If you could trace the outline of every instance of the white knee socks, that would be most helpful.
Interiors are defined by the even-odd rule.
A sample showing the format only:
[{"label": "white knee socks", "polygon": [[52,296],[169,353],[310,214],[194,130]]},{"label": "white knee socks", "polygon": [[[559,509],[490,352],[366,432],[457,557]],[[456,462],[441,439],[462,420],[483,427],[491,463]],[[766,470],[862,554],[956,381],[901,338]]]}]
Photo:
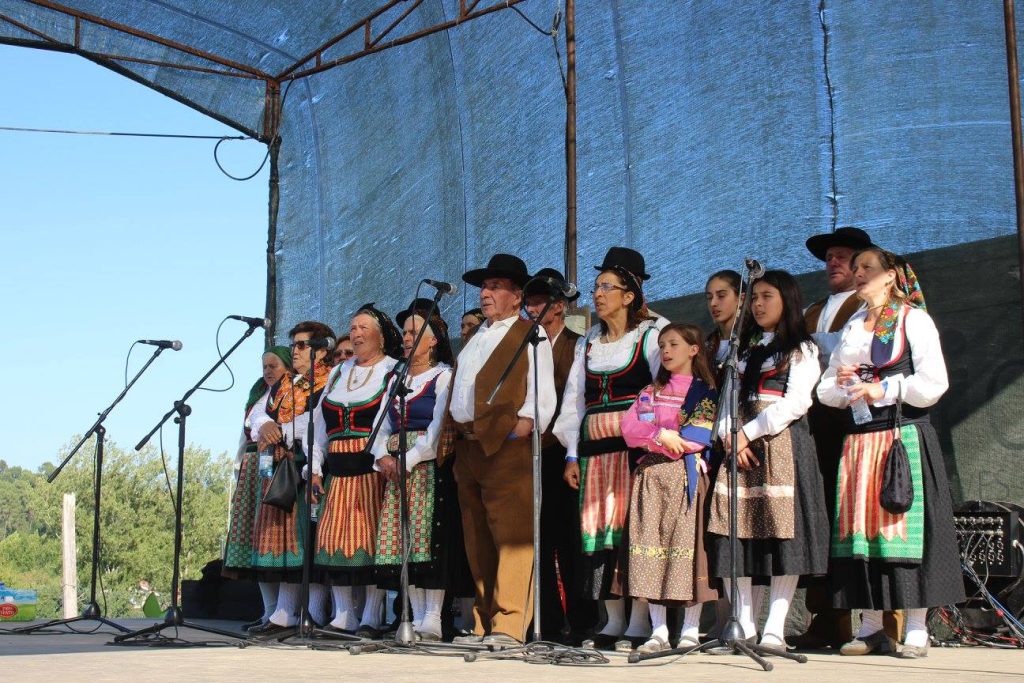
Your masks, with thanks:
[{"label": "white knee socks", "polygon": [[419,631],[426,608],[426,590],[412,586],[409,586],[409,599],[412,616],[411,620],[414,630]]},{"label": "white knee socks", "polygon": [[300,588],[299,584],[287,583],[281,583],[279,588],[278,597],[277,608],[268,620],[278,626],[290,627],[297,624],[297,613],[299,605],[299,596]]},{"label": "white knee socks", "polygon": [[625,601],[622,599],[604,600],[604,604],[607,614],[607,621],[604,627],[600,630],[599,634],[618,636],[622,634],[625,628]]},{"label": "white knee socks", "polygon": [[328,602],[328,592],[325,585],[318,583],[309,583],[309,612],[310,616],[316,623],[321,625],[326,623],[329,615]]},{"label": "white knee socks", "polygon": [[359,625],[354,604],[352,593],[352,587],[348,586],[332,586],[331,591],[334,604],[334,617],[329,625],[335,628],[348,631],[353,631],[357,629]]},{"label": "white knee socks", "polygon": [[366,601],[363,610],[361,624],[364,625],[379,628],[381,624],[382,614],[381,610],[385,592],[375,586],[366,586]]},{"label": "white knee socks", "polygon": [[[752,614],[751,593],[752,582],[750,577],[737,577],[737,609],[739,624],[743,631],[745,639],[756,636],[756,625],[753,620]],[[726,595],[731,596],[731,579],[723,579]]]},{"label": "white knee socks", "polygon": [[646,600],[638,599],[633,599],[629,624],[624,634],[627,637],[649,637],[651,633],[648,604]]},{"label": "white knee socks", "polygon": [[858,631],[855,636],[862,639],[875,633],[883,629],[883,612],[880,610],[862,610],[861,615],[861,623]]},{"label": "white knee socks", "polygon": [[928,645],[929,641],[927,626],[927,608],[917,608],[904,610],[906,621],[906,635],[904,639],[904,645],[908,645],[918,647],[924,647]]},{"label": "white knee socks", "polygon": [[663,642],[668,642],[669,636],[667,621],[667,607],[655,604],[649,604],[649,611],[652,627],[651,638],[660,638]]},{"label": "white knee socks", "polygon": [[[699,640],[699,626],[703,604],[697,604],[689,607],[685,608],[683,615],[683,622],[680,629],[680,639],[690,640],[696,642]],[[653,619],[653,610],[652,612],[652,621]]]},{"label": "white knee socks", "polygon": [[267,621],[275,611],[277,607],[279,584],[278,582],[271,582],[259,581],[258,584],[264,608],[263,614],[261,618],[262,621]]},{"label": "white knee socks", "polygon": [[794,575],[785,575],[783,576],[773,576],[771,580],[771,602],[769,608],[769,613],[763,631],[762,644],[780,645],[784,642],[785,624],[792,599],[800,576]]},{"label": "white knee socks", "polygon": [[440,589],[418,589],[423,595],[423,611],[416,630],[420,632],[433,634],[440,637],[442,634],[441,613],[444,597],[444,590]]}]

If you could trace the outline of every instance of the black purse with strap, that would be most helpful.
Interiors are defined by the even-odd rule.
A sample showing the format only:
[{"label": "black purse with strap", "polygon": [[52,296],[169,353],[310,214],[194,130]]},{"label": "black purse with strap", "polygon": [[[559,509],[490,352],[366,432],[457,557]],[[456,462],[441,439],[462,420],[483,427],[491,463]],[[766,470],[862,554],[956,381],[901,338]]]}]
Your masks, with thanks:
[{"label": "black purse with strap", "polygon": [[914,491],[908,454],[901,438],[902,416],[902,400],[900,397],[896,402],[895,421],[895,436],[888,453],[883,468],[883,479],[879,497],[881,507],[892,514],[902,514],[907,512],[912,506],[914,499]]}]

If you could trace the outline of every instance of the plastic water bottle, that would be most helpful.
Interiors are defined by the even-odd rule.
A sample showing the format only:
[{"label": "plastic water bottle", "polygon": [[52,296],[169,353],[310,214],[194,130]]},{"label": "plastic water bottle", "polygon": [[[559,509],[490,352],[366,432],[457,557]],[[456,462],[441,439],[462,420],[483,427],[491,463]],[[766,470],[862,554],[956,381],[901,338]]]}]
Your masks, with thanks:
[{"label": "plastic water bottle", "polygon": [[642,394],[638,400],[638,416],[641,421],[651,423],[655,422],[655,413],[650,396],[646,394]]},{"label": "plastic water bottle", "polygon": [[271,478],[273,474],[273,461],[274,451],[272,447],[259,452],[259,476],[266,478]]},{"label": "plastic water bottle", "polygon": [[[862,425],[870,422],[873,418],[870,408],[864,398],[860,398],[850,402],[850,408],[854,423],[858,425]],[[851,389],[861,383],[859,379],[851,379],[844,384],[848,397]]]}]

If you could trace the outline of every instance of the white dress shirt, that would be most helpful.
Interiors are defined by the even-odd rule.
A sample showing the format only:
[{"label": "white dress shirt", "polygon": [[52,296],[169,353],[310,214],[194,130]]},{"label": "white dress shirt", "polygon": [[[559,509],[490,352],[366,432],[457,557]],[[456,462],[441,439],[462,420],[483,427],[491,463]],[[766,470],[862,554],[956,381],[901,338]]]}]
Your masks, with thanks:
[{"label": "white dress shirt", "polygon": [[840,309],[850,297],[856,295],[854,290],[830,295],[826,301],[819,317],[815,332],[811,335],[819,347],[822,363],[827,363],[832,351],[839,342],[843,331],[829,332],[829,331]]},{"label": "white dress shirt", "polygon": [[[474,420],[476,379],[480,370],[519,317],[515,315],[504,320],[493,322],[488,321],[482,324],[460,352],[453,384],[450,410],[452,418],[458,423],[468,423]],[[537,404],[541,433],[545,430],[553,417],[556,405],[554,385],[554,370],[551,346],[544,333],[544,328],[540,327],[541,342],[537,348],[539,392]],[[534,361],[532,349],[528,345],[524,352],[528,359],[527,391],[525,401],[516,414],[520,417],[534,419]]]},{"label": "white dress shirt", "polygon": [[[443,363],[439,364],[418,375],[407,377],[406,385],[410,390],[408,398],[416,397],[436,376],[437,380],[435,389],[436,397],[431,421],[424,434],[408,446],[406,456],[406,469],[410,473],[417,464],[437,458],[437,449],[441,434],[452,375],[451,367]],[[390,437],[394,432],[390,419],[385,417],[371,448],[375,461],[389,454],[387,446]],[[374,423],[381,419],[388,407],[382,402]],[[389,390],[396,379],[389,381]],[[374,468],[380,471],[375,462]]]},{"label": "white dress shirt", "polygon": [[[907,342],[910,346],[915,373],[909,376],[895,375],[887,378],[885,396],[871,404],[880,407],[894,404],[900,395],[907,404],[920,408],[926,408],[935,404],[948,388],[949,383],[938,331],[931,317],[923,310],[912,308],[901,311],[897,326],[904,324]],[[831,355],[828,368],[822,377],[817,391],[819,399],[823,404],[843,409],[849,406],[849,399],[844,388],[837,385],[837,372],[839,367],[845,365],[872,365],[871,350],[874,332],[864,328],[867,311],[860,311],[852,317],[842,332],[841,341]],[[901,339],[897,328],[897,340]]]},{"label": "white dress shirt", "polygon": [[[660,367],[660,350],[658,344],[658,332],[670,322],[660,317],[653,321],[646,321],[617,340],[610,342],[601,341],[601,325],[595,325],[576,343],[574,360],[567,379],[562,402],[562,408],[553,428],[553,433],[566,450],[566,458],[578,458],[578,444],[583,417],[586,412],[585,381],[588,367],[595,371],[608,371],[621,367],[627,363],[638,341],[647,330],[655,328],[647,337],[645,345],[641,352],[646,359],[653,379]],[[591,348],[587,353],[588,342]]]}]

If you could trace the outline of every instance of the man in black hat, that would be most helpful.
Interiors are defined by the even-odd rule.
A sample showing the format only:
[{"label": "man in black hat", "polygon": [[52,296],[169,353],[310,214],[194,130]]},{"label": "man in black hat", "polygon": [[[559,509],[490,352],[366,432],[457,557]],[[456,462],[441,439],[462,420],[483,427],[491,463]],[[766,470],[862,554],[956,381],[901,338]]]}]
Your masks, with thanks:
[{"label": "man in black hat", "polygon": [[[564,481],[563,474],[566,450],[552,433],[550,425],[542,437],[542,475],[543,499],[541,515],[541,627],[544,640],[564,640],[570,633],[581,634],[596,626],[597,608],[595,601],[583,601],[573,586],[578,569],[576,559],[580,553],[578,497]],[[565,277],[555,268],[544,268],[537,272],[532,283],[524,290],[526,311],[534,320],[551,303],[541,323],[552,347],[555,389],[557,400],[552,426],[560,411],[562,395],[575,355],[575,347],[580,335],[566,327],[565,321],[568,305],[579,297],[579,291],[567,298],[561,284],[565,284]],[[565,609],[561,597],[565,594]]]},{"label": "man in black hat", "polygon": [[[532,325],[519,317],[524,287],[530,276],[522,259],[506,254],[495,254],[486,267],[465,273],[462,280],[480,288],[480,307],[486,319],[459,354],[457,371],[452,384],[450,413],[457,432],[455,469],[467,554],[476,590],[474,639],[498,646],[515,645],[524,640],[532,614],[532,565],[533,561],[532,514],[533,508],[531,434],[536,403],[541,432],[549,425],[556,406],[551,347],[545,337],[537,347],[537,368],[530,347],[519,357],[491,405],[486,402]],[[539,389],[534,394],[534,375]]]},{"label": "man in black hat", "polygon": [[[851,316],[864,304],[856,295],[851,260],[855,252],[874,245],[868,234],[861,229],[847,226],[809,238],[806,243],[808,250],[825,264],[825,272],[830,292],[828,297],[812,304],[805,312],[807,328],[819,346],[821,362],[827,367],[832,352],[841,339],[842,331]],[[814,438],[825,489],[826,505],[831,522],[835,519],[837,475],[847,423],[845,410],[832,408],[819,403],[815,394],[812,406],[808,413],[809,426]],[[807,608],[816,614],[805,634],[789,639],[792,645],[805,648],[830,646],[837,648],[853,640],[850,611],[832,609],[825,581],[817,581],[807,587]],[[898,641],[902,625],[900,612],[886,612],[884,618],[886,634]]]}]

